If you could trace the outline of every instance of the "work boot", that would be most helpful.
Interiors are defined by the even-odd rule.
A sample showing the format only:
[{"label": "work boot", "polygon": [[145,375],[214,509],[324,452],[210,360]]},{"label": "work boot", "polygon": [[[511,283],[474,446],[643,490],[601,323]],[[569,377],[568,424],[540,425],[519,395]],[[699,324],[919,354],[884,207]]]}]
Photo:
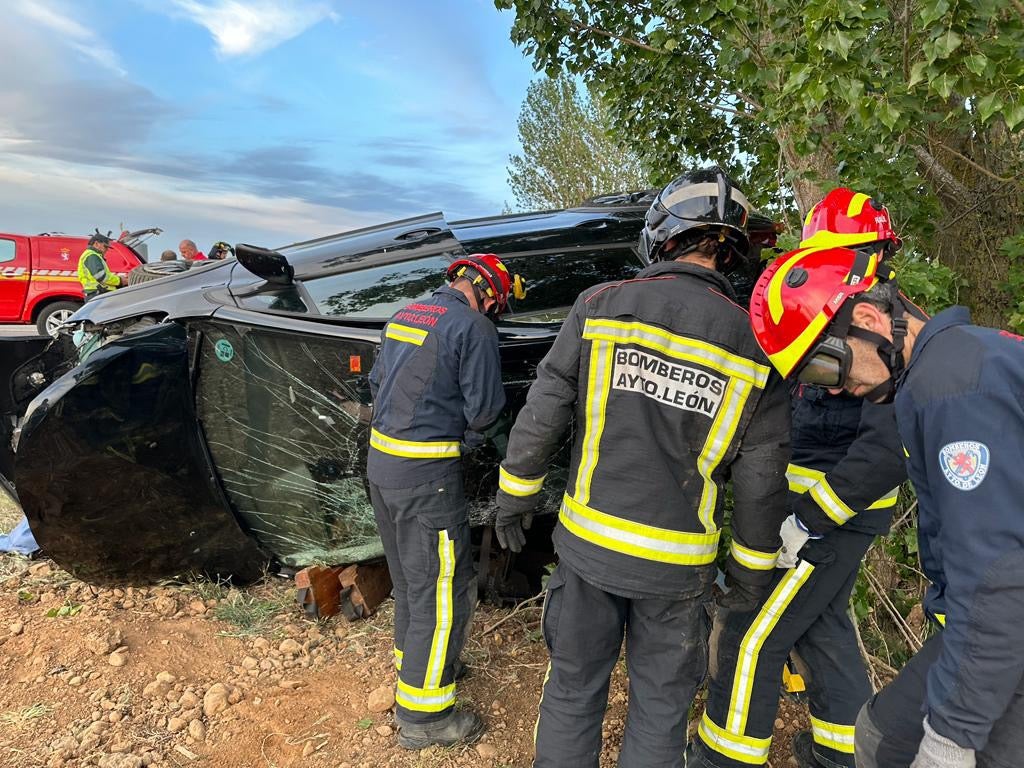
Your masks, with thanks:
[{"label": "work boot", "polygon": [[396,717],[399,731],[398,742],[401,747],[412,750],[418,750],[434,745],[448,747],[460,743],[470,744],[476,741],[483,733],[485,724],[473,711],[452,709],[445,718],[434,722],[424,723],[404,723],[400,718]]},{"label": "work boot", "polygon": [[813,753],[813,737],[811,731],[802,731],[794,736],[792,743],[792,750],[799,768],[826,768],[816,758]]}]

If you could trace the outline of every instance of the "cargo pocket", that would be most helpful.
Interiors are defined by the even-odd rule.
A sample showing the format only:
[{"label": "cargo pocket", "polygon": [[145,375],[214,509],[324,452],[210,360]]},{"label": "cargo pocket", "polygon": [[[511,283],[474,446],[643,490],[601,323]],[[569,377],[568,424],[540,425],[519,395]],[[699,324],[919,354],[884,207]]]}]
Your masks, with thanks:
[{"label": "cargo pocket", "polygon": [[542,610],[541,623],[544,640],[550,655],[553,651],[555,643],[561,609],[561,604],[565,582],[560,566],[557,566],[548,579],[545,597]]}]

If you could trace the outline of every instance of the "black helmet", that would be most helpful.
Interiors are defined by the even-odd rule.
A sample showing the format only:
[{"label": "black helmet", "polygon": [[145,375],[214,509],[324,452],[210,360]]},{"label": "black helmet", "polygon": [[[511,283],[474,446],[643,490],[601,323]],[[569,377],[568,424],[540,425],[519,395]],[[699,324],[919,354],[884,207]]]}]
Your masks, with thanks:
[{"label": "black helmet", "polygon": [[[687,248],[710,236],[719,238],[721,245],[718,252],[718,268],[723,271],[748,254],[749,246],[746,230],[750,204],[736,185],[719,166],[690,171],[676,178],[661,191],[646,214],[645,227],[640,237],[639,248],[642,256],[652,263],[666,257],[662,248],[668,240],[674,239],[679,247]],[[672,253],[686,253],[673,248]]]},{"label": "black helmet", "polygon": [[225,259],[229,257],[234,257],[235,253],[234,249],[229,243],[222,241],[216,241],[207,252],[208,258],[212,260],[218,260]]},{"label": "black helmet", "polygon": [[101,234],[97,228],[94,234],[90,236],[86,247],[90,247],[97,244],[108,246],[111,244],[111,239],[109,231],[107,235]]}]

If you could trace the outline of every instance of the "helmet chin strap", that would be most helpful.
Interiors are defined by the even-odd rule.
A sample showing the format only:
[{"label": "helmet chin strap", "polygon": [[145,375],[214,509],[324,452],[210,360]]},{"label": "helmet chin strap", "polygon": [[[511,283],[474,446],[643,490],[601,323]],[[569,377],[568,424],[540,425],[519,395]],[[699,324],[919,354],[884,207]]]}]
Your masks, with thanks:
[{"label": "helmet chin strap", "polygon": [[898,298],[892,303],[890,310],[892,321],[892,340],[874,332],[851,325],[847,330],[848,335],[864,340],[875,345],[877,353],[890,373],[889,377],[862,396],[872,402],[881,404],[893,402],[896,391],[896,383],[905,369],[904,344],[908,330],[908,323],[904,313],[909,309],[909,314],[918,318],[919,313],[914,311],[916,307],[908,308],[901,294],[897,294]]}]

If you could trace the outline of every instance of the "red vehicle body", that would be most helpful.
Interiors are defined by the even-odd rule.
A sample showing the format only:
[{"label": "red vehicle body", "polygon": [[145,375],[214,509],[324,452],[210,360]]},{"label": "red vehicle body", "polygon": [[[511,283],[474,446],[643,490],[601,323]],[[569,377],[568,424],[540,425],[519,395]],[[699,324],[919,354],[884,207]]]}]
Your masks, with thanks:
[{"label": "red vehicle body", "polygon": [[[88,236],[44,235],[21,235],[0,233],[0,323],[34,323],[41,334],[53,334],[56,328],[84,303],[83,291],[77,276],[78,261],[88,242]],[[129,271],[144,261],[129,243],[138,240],[127,236],[112,243],[105,255],[108,267],[124,280]]]}]

